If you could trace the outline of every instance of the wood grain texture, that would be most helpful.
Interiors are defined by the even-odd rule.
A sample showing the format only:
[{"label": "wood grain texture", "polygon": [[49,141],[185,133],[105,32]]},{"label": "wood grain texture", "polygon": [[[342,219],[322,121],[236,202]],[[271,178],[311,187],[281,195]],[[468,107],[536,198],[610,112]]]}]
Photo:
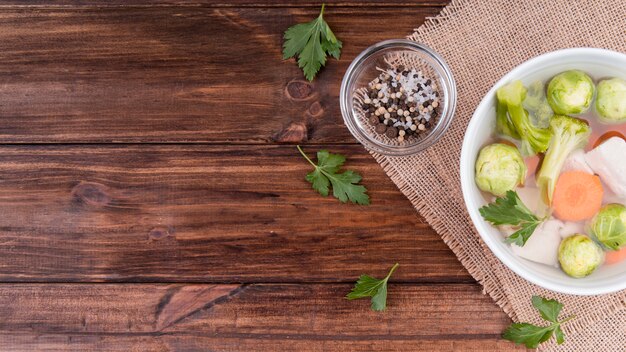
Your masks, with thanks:
[{"label": "wood grain texture", "polygon": [[483,351],[516,351],[514,345],[499,338],[501,331],[510,323],[506,315],[473,285],[389,286],[389,309],[383,313],[371,312],[367,300],[347,301],[343,297],[351,285],[160,285],[156,284],[134,285],[101,284],[97,285],[15,285],[0,285],[0,305],[3,309],[0,325],[0,344],[17,350],[92,349],[118,351],[228,351],[307,350],[314,351],[331,350],[352,351],[387,350],[392,351],[409,350],[454,351],[476,349]]},{"label": "wood grain texture", "polygon": [[[228,1],[212,0],[136,0],[132,1],[116,0],[27,0],[20,1],[12,0],[0,0],[0,6],[15,8],[66,8],[71,9],[75,8],[94,7],[100,8],[111,7],[123,7],[172,6],[213,7],[260,7],[264,8],[271,7],[294,7],[301,8],[312,7],[319,8],[321,3],[314,0],[284,1],[262,0],[232,0]],[[329,7],[360,7],[364,6],[387,7],[420,7],[445,6],[450,1],[444,0],[416,0],[412,1],[402,0],[388,0],[384,1],[374,0],[329,0],[323,2]]]},{"label": "wood grain texture", "polygon": [[[427,17],[439,13],[444,0],[374,2],[370,0],[329,0],[325,18],[344,44],[342,59],[330,61],[313,83],[305,82],[294,60],[281,60],[282,33],[290,26],[316,17],[320,4],[314,1],[220,0],[61,1],[0,1],[0,244],[0,350],[5,351],[373,351],[521,351],[498,336],[511,321],[481,290],[437,235],[418,215],[370,156],[356,144],[342,123],[338,101],[339,83],[351,59],[375,41],[406,36]],[[317,195],[303,178],[310,168],[293,147],[276,143],[310,143],[309,154],[322,147],[348,155],[348,167],[362,173],[373,203],[368,207],[348,205]],[[343,298],[361,273],[382,277],[394,262],[402,264],[389,285],[389,307],[386,313],[371,312],[367,300],[349,302]]]},{"label": "wood grain texture", "polygon": [[166,142],[255,143],[280,142],[355,143],[342,121],[338,103],[339,84],[350,61],[366,47],[381,40],[406,36],[427,16],[435,15],[441,7],[329,7],[325,17],[339,38],[345,43],[340,61],[331,59],[313,83],[306,82],[294,59],[282,61],[282,34],[290,25],[315,18],[319,10],[315,8],[221,8],[158,6],[154,7],[68,8],[5,8],[0,15],[0,143],[115,142]]},{"label": "wood grain texture", "polygon": [[[0,281],[110,281],[245,282],[352,281],[362,273],[376,270],[380,274],[397,261],[402,265],[393,279],[408,282],[472,282],[471,278],[440,238],[419,216],[370,156],[357,146],[334,146],[329,150],[348,155],[347,166],[361,173],[370,191],[372,206],[345,205],[331,197],[323,199],[303,178],[312,169],[293,146],[5,146],[0,148],[0,213],[2,217],[0,234]],[[317,148],[304,148],[312,156]]]}]

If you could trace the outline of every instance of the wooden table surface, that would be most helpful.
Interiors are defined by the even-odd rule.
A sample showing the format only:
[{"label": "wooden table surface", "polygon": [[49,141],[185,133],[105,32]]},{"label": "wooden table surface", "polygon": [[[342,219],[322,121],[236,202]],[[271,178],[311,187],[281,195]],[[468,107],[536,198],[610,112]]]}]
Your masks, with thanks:
[{"label": "wooden table surface", "polygon": [[[451,252],[342,124],[338,101],[339,83],[350,61],[367,46],[384,39],[403,37],[443,8],[443,0],[381,2],[358,0],[329,1],[325,17],[344,45],[341,61],[330,60],[312,84],[305,81],[294,60],[281,60],[282,34],[287,27],[316,17],[320,3],[246,0],[219,3],[200,1],[108,1],[1,1],[0,15],[0,351],[66,350],[149,351],[343,351],[358,350],[396,351],[518,350],[499,336],[510,320],[481,289]],[[294,148],[299,142],[310,155],[322,148],[347,155],[349,167],[361,173],[372,200],[371,207],[346,204],[317,195],[303,178],[310,168]],[[361,273],[383,276],[394,262],[401,263],[389,286],[388,311],[370,312],[368,300],[350,301],[343,299]]]}]

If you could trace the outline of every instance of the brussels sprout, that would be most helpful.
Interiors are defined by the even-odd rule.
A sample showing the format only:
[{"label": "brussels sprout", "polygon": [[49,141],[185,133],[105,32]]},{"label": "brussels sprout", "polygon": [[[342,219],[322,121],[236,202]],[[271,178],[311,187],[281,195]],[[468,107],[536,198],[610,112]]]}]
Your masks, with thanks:
[{"label": "brussels sprout", "polygon": [[588,237],[581,234],[575,234],[561,241],[558,252],[558,259],[563,271],[570,276],[576,278],[581,278],[590,275],[603,261],[604,257],[604,253],[598,244]]},{"label": "brussels sprout", "polygon": [[596,111],[598,112],[600,120],[607,123],[619,123],[626,122],[626,81],[619,78],[611,78],[613,79],[603,80],[598,84],[597,88]]},{"label": "brussels sprout", "polygon": [[475,164],[475,179],[476,183],[481,190],[492,193],[497,196],[504,196],[508,190],[514,190],[518,184],[523,184],[526,177],[527,169],[526,165],[519,151],[514,147],[506,144],[498,143],[494,143],[481,149]]},{"label": "brussels sprout", "polygon": [[618,250],[625,246],[626,246],[626,206],[619,204],[608,204],[601,208],[591,221],[590,225],[591,231],[598,240],[600,242],[607,247],[614,250]]},{"label": "brussels sprout", "polygon": [[499,133],[505,134],[517,139],[521,139],[521,151],[524,156],[529,156],[538,153],[545,152],[548,147],[551,136],[551,130],[547,128],[539,128],[533,125],[528,113],[522,105],[527,95],[527,90],[523,85],[521,81],[517,80],[509,83],[499,88],[496,93],[498,104],[496,110],[496,126]]},{"label": "brussels sprout", "polygon": [[552,78],[547,87],[547,98],[550,105],[555,113],[564,115],[579,114],[584,112],[590,107],[594,93],[594,84],[591,78],[583,72],[578,70],[569,70],[561,73]]},{"label": "brussels sprout", "polygon": [[532,124],[540,128],[548,128],[550,120],[554,114],[553,110],[548,103],[545,94],[545,87],[542,81],[538,80],[530,84],[527,89],[527,94],[525,99],[523,102],[523,106],[530,114]]}]

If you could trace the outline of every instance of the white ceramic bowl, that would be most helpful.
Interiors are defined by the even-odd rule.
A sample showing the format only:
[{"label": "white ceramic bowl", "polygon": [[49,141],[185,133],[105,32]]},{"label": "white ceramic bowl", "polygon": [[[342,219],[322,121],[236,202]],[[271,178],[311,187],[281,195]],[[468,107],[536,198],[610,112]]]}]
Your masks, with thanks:
[{"label": "white ceramic bowl", "polygon": [[521,277],[533,283],[550,290],[567,294],[586,295],[604,294],[626,289],[626,262],[601,267],[588,277],[580,279],[571,278],[557,268],[532,262],[514,255],[509,245],[503,241],[503,237],[498,230],[482,219],[478,209],[487,203],[474,182],[474,165],[476,157],[481,147],[488,142],[495,127],[495,93],[498,88],[513,80],[520,79],[526,85],[539,79],[545,81],[556,74],[569,69],[579,69],[589,73],[593,78],[612,77],[620,77],[626,79],[626,55],[608,50],[588,48],[574,48],[551,52],[529,60],[512,70],[495,84],[478,105],[468,126],[463,143],[460,164],[460,172],[463,194],[467,209],[476,228],[483,240],[497,257],[508,267]]}]

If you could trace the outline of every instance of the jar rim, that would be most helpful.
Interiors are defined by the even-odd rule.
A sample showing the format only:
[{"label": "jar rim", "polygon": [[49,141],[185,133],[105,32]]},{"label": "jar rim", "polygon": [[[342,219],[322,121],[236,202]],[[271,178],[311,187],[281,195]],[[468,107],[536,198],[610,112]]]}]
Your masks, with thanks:
[{"label": "jar rim", "polygon": [[[343,78],[340,91],[340,103],[341,111],[344,122],[354,137],[369,150],[388,156],[405,156],[419,152],[431,146],[440,139],[448,128],[453,118],[456,106],[457,95],[456,86],[451,70],[441,56],[424,44],[405,39],[392,39],[379,42],[365,49],[352,61]],[[446,101],[446,108],[431,132],[418,142],[408,146],[397,146],[388,144],[376,139],[369,133],[357,124],[357,117],[354,112],[352,99],[354,94],[353,84],[359,77],[362,71],[363,65],[370,57],[383,51],[389,51],[395,49],[405,51],[409,50],[422,53],[427,62],[425,63],[432,67],[443,83],[444,96]]]}]

